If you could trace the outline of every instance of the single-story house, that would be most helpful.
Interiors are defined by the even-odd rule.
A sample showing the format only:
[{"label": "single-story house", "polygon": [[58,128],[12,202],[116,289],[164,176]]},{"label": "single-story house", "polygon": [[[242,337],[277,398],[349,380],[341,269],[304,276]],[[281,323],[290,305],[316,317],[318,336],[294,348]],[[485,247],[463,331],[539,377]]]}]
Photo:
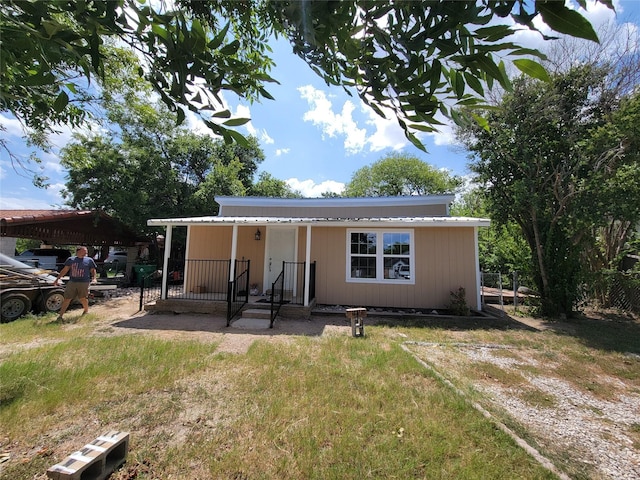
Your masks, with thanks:
[{"label": "single-story house", "polygon": [[[148,226],[166,227],[163,273],[163,299],[167,296],[166,285],[176,273],[169,263],[173,229],[186,226],[185,270],[181,273],[183,294],[202,295],[215,292],[222,294],[216,299],[224,299],[234,279],[242,279],[255,295],[271,294],[278,287],[290,301],[307,307],[314,304],[375,307],[414,308],[446,308],[451,300],[451,292],[464,287],[468,304],[473,309],[481,309],[478,245],[478,228],[489,226],[489,219],[450,216],[449,209],[454,195],[354,198],[298,198],[216,197],[220,207],[218,216],[148,220]],[[220,267],[211,262],[222,262],[230,267],[223,270],[222,278],[213,272]],[[246,294],[243,284],[235,287],[235,292]]]}]

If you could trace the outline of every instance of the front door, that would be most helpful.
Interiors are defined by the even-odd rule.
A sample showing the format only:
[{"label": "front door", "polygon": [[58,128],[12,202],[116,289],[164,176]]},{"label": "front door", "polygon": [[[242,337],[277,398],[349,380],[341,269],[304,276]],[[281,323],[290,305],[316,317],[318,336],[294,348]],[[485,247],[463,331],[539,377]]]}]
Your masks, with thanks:
[{"label": "front door", "polygon": [[[267,227],[265,266],[265,290],[271,290],[271,285],[275,282],[282,270],[283,262],[292,262],[296,261],[297,251],[296,252],[297,240],[297,228],[283,227]],[[295,279],[291,278],[286,278],[285,290],[290,290],[290,285],[294,285]]]}]

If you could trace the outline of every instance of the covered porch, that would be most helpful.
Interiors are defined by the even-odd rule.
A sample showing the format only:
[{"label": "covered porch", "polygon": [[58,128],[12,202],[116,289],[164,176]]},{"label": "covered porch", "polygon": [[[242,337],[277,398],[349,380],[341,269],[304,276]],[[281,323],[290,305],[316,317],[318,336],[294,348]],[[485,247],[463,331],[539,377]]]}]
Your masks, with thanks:
[{"label": "covered porch", "polygon": [[[185,224],[183,219],[177,224],[162,224],[166,227],[164,251],[161,268],[161,277],[147,281],[149,292],[145,293],[144,309],[181,312],[226,313],[229,323],[245,309],[269,310],[272,324],[277,315],[309,316],[315,297],[315,263],[310,262],[310,224],[305,227],[275,224],[264,218],[261,222],[237,219],[220,219],[213,224],[202,224],[200,219]],[[186,227],[186,246],[183,257],[171,256],[174,233],[180,227]],[[153,283],[156,287],[157,292],[151,292]],[[141,296],[141,310],[144,302]]]},{"label": "covered porch", "polygon": [[[308,266],[303,263],[283,262],[282,269],[276,280],[265,293],[261,293],[249,283],[251,261],[212,260],[196,261],[185,261],[182,265],[169,261],[173,266],[173,274],[157,278],[151,275],[142,283],[140,308],[149,311],[171,311],[177,313],[203,313],[226,316],[228,327],[236,316],[252,313],[256,318],[268,318],[270,328],[278,315],[290,318],[308,318],[315,303],[315,262]],[[228,270],[236,270],[237,276],[231,281],[226,281]],[[308,292],[311,299],[305,306],[303,293]],[[307,289],[304,284],[308,277],[311,284]]]}]

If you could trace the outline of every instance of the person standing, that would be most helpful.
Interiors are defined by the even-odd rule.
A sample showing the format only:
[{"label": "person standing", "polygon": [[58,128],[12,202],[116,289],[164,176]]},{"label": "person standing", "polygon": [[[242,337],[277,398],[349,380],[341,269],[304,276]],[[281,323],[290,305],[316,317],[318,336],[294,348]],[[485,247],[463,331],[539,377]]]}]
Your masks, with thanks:
[{"label": "person standing", "polygon": [[96,283],[96,278],[97,266],[92,258],[87,255],[88,251],[86,247],[82,246],[77,248],[76,252],[76,256],[69,257],[65,262],[63,267],[53,285],[57,285],[61,277],[65,275],[69,272],[69,280],[65,286],[64,299],[59,313],[58,320],[62,321],[65,312],[74,298],[78,298],[83,308],[83,315],[87,314],[89,309],[88,301],[89,289],[90,283]]}]

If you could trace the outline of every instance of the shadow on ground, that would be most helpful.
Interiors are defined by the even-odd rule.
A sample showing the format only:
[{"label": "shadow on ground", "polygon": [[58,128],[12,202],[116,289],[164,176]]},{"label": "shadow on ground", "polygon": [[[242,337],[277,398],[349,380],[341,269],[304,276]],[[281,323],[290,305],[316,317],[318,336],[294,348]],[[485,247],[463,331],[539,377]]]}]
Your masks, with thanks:
[{"label": "shadow on ground", "polygon": [[585,346],[606,351],[635,354],[640,356],[640,318],[632,314],[614,311],[586,311],[561,323],[568,328],[557,329],[559,334],[569,335],[578,338]]},{"label": "shadow on ground", "polygon": [[[128,319],[115,322],[111,325],[118,328],[143,330],[221,333],[227,334],[280,335],[298,335],[321,336],[329,329],[343,328],[351,330],[351,324],[343,312],[324,312],[312,315],[310,319],[297,319],[279,318],[272,328],[237,328],[232,325],[227,327],[225,317],[203,314],[145,313]],[[536,328],[506,315],[492,315],[465,317],[430,315],[409,315],[383,311],[369,314],[365,320],[365,326],[382,325],[389,327],[428,328],[455,330],[492,329],[506,330],[513,329],[537,330]]]},{"label": "shadow on ground", "polygon": [[640,317],[631,313],[616,310],[588,309],[576,314],[571,318],[561,320],[510,316],[494,307],[495,315],[502,314],[507,319],[524,324],[531,325],[534,329],[549,331],[559,335],[570,336],[580,340],[586,347],[612,352],[629,353],[640,355]]},{"label": "shadow on ground", "polygon": [[272,336],[277,335],[296,335],[321,336],[329,326],[336,328],[342,327],[351,328],[344,317],[322,316],[309,319],[278,319],[272,328],[237,328],[232,325],[227,327],[225,317],[203,314],[146,313],[124,320],[115,322],[111,325],[118,328],[165,331],[198,332],[233,334],[246,334]]}]

